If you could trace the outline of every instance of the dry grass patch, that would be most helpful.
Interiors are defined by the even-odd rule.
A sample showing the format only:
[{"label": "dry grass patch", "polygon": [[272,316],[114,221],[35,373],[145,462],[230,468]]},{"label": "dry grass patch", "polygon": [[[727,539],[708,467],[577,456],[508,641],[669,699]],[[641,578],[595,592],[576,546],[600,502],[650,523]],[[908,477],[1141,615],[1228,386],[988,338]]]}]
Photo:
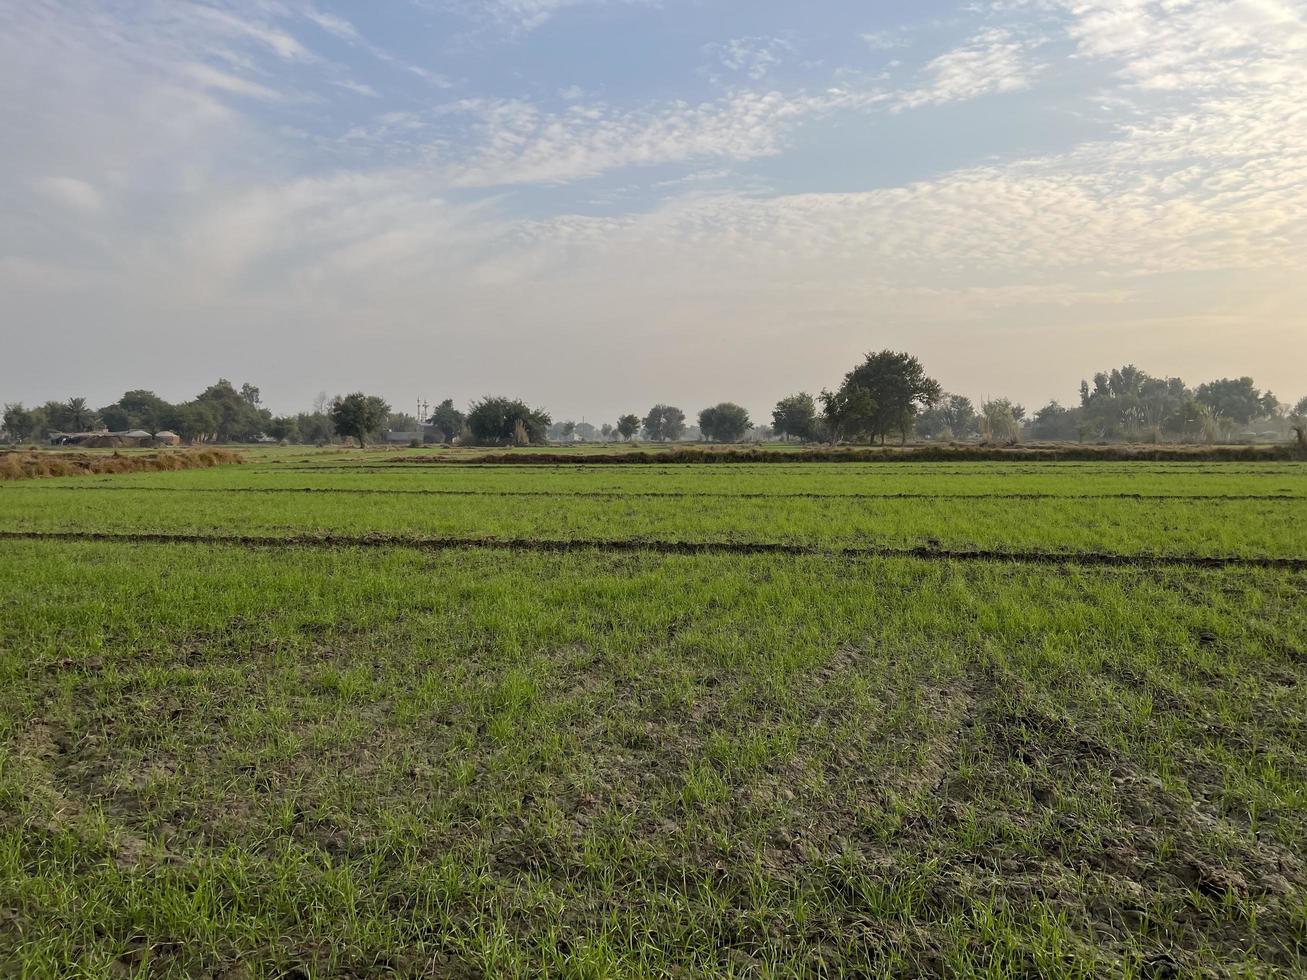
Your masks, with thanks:
[{"label": "dry grass patch", "polygon": [[9,480],[185,470],[243,463],[243,457],[235,451],[220,449],[200,449],[127,455],[82,453],[25,451],[0,453],[0,480]]}]

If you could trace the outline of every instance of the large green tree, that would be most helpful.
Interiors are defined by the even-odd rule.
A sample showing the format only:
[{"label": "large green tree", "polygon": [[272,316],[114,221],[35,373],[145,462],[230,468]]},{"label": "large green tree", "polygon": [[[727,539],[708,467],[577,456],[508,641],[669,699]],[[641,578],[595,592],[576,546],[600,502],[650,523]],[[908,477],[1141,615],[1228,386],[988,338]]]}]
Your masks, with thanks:
[{"label": "large green tree", "polygon": [[871,440],[877,423],[878,405],[867,388],[846,384],[834,392],[823,390],[819,396],[822,406],[822,421],[831,443]]},{"label": "large green tree", "polygon": [[89,406],[86,398],[80,396],[69,398],[66,404],[68,425],[75,431],[85,431],[92,427],[97,420],[96,414]]},{"label": "large green tree", "polygon": [[361,392],[357,392],[344,396],[337,396],[331,403],[330,415],[336,432],[345,437],[355,437],[358,441],[361,448],[366,444],[366,438],[380,430],[385,423],[390,413],[390,406],[379,396],[367,395]]},{"label": "large green tree", "polygon": [[1254,421],[1273,415],[1277,407],[1277,401],[1272,393],[1259,391],[1250,376],[1236,379],[1225,378],[1200,385],[1194,393],[1197,400],[1208,407],[1219,421],[1241,425],[1247,425]]},{"label": "large green tree", "polygon": [[26,442],[33,438],[35,423],[34,413],[24,408],[23,403],[8,403],[4,405],[3,420],[3,428],[11,440],[17,442]]},{"label": "large green tree", "polygon": [[1191,394],[1180,378],[1155,378],[1129,363],[1121,368],[1095,374],[1091,382],[1082,381],[1080,391],[1082,420],[1086,430],[1100,438],[1130,440],[1156,438],[1162,431],[1171,431],[1172,422]]},{"label": "large green tree", "polygon": [[271,422],[271,413],[253,403],[226,379],[220,379],[197,396],[196,401],[212,411],[215,426],[210,436],[220,442],[236,442],[251,441],[266,431]]},{"label": "large green tree", "polygon": [[641,419],[636,414],[626,414],[619,418],[616,426],[616,430],[623,439],[629,442],[639,431],[641,424]]},{"label": "large green tree", "polygon": [[724,443],[739,442],[750,429],[752,424],[746,409],[736,403],[724,402],[704,409],[699,413],[698,420],[701,433],[707,440]]},{"label": "large green tree", "polygon": [[115,431],[140,428],[151,432],[162,430],[164,415],[174,407],[151,391],[142,389],[135,389],[124,393],[120,399],[100,410],[100,416],[108,428]]},{"label": "large green tree", "polygon": [[[927,375],[918,359],[908,353],[885,350],[867,354],[864,361],[846,375],[840,391],[862,389],[875,404],[867,429],[871,439],[879,437],[883,445],[888,433],[897,432],[905,443],[919,411],[936,403],[943,394],[939,383]],[[858,395],[847,403],[851,406],[862,401]]]},{"label": "large green tree", "polygon": [[512,399],[500,396],[488,396],[471,404],[466,421],[474,440],[483,445],[541,444],[547,442],[549,429],[552,422],[550,415],[541,409],[532,409],[520,399]]},{"label": "large green tree", "polygon": [[772,427],[775,433],[783,438],[794,438],[804,441],[812,441],[818,439],[820,435],[817,417],[817,407],[814,398],[805,391],[783,398],[777,403],[772,413]]},{"label": "large green tree", "polygon": [[1081,438],[1084,424],[1082,408],[1066,407],[1054,400],[1035,412],[1029,427],[1029,432],[1032,438],[1051,441],[1069,441]]},{"label": "large green tree", "polygon": [[452,399],[447,398],[435,407],[429,422],[433,430],[440,438],[442,442],[449,443],[461,435],[466,423],[466,416],[462,412],[455,408]]},{"label": "large green tree", "polygon": [[915,429],[919,435],[930,438],[945,437],[955,439],[966,439],[978,430],[978,417],[972,402],[964,396],[953,394],[944,394],[938,403],[920,411],[916,419]]},{"label": "large green tree", "polygon": [[676,441],[685,433],[685,416],[682,410],[673,406],[659,404],[654,406],[644,418],[642,424],[646,437],[653,441],[661,442]]}]

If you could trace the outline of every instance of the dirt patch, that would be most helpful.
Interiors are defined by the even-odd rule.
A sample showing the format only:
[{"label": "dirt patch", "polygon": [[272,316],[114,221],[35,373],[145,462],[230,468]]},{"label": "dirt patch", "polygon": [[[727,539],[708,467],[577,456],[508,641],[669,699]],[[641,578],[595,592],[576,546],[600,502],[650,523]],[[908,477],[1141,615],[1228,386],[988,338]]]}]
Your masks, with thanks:
[{"label": "dirt patch", "polygon": [[129,455],[56,452],[0,452],[0,480],[9,480],[184,470],[242,463],[244,459],[239,453],[220,449],[204,449]]}]

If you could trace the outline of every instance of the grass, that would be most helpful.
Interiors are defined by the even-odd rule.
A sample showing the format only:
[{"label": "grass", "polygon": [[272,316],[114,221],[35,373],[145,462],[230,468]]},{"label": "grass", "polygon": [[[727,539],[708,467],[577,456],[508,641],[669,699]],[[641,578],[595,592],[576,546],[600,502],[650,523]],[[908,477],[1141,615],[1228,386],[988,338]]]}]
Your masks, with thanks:
[{"label": "grass", "polygon": [[[0,545],[0,974],[23,976],[1012,976],[1300,975],[1307,967],[1307,701],[1307,571],[1010,564],[866,557],[459,550],[243,547],[221,544],[9,540]],[[1211,550],[1302,557],[1303,467],[1241,464],[919,467],[877,477],[873,467],[638,469],[281,472],[338,458],[309,455],[305,463],[75,481],[0,488],[0,529],[213,528],[287,535],[340,526],[405,533],[668,534],[808,541],[949,539],[1053,550],[1090,545],[1122,553]],[[1010,486],[1050,496],[1016,500],[777,498],[787,492],[993,493]],[[1075,492],[1261,498],[1270,500],[1076,499]],[[501,496],[546,489],[559,499]],[[689,498],[639,497],[671,487]]]}]

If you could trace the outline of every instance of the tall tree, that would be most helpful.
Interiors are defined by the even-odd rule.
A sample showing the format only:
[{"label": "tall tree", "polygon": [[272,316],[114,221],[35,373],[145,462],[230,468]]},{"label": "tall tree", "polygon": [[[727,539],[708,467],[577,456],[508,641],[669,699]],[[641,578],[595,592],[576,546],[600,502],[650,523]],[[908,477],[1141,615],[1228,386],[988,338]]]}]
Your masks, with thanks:
[{"label": "tall tree", "polygon": [[879,437],[883,445],[888,432],[898,432],[905,443],[919,409],[934,405],[943,393],[938,382],[928,377],[918,359],[906,353],[886,350],[878,353],[869,353],[863,362],[846,375],[841,389],[863,389],[875,404],[870,424],[871,438]]},{"label": "tall tree", "polygon": [[360,447],[365,446],[367,436],[375,433],[384,425],[390,412],[390,407],[380,396],[370,396],[360,392],[356,392],[345,396],[339,396],[333,400],[330,414],[336,431],[346,437],[354,436],[358,440]]},{"label": "tall tree", "polygon": [[454,407],[452,399],[447,398],[436,407],[429,421],[432,427],[444,443],[449,443],[462,434],[466,421],[465,415]]},{"label": "tall tree", "polygon": [[656,442],[676,441],[685,433],[685,417],[683,411],[673,406],[658,404],[653,407],[643,420],[643,428],[647,438]]},{"label": "tall tree", "polygon": [[819,396],[823,410],[822,417],[826,432],[831,442],[870,440],[874,434],[878,416],[878,405],[868,389],[847,383],[835,392],[823,390]]},{"label": "tall tree", "polygon": [[33,435],[35,420],[32,412],[24,408],[22,403],[5,403],[3,415],[3,428],[13,442],[25,442],[31,439]]},{"label": "tall tree", "polygon": [[1030,435],[1036,439],[1052,441],[1069,441],[1081,437],[1083,414],[1081,409],[1064,407],[1054,400],[1035,412],[1029,428]]},{"label": "tall tree", "polygon": [[261,396],[260,389],[254,385],[247,382],[242,384],[240,390],[240,394],[243,400],[251,406],[258,407],[261,403]]},{"label": "tall tree", "polygon": [[816,403],[812,396],[804,391],[794,395],[783,398],[777,403],[772,413],[772,428],[776,434],[783,438],[794,438],[804,441],[811,441],[819,438]]},{"label": "tall tree", "polygon": [[532,409],[519,399],[511,399],[499,396],[488,396],[471,404],[466,422],[476,443],[484,445],[540,444],[547,441],[549,429],[552,421],[548,413],[539,409]]},{"label": "tall tree", "polygon": [[708,440],[725,443],[739,442],[752,426],[747,410],[735,403],[724,402],[702,410],[699,415],[699,426],[702,433]]},{"label": "tall tree", "polygon": [[95,414],[89,407],[87,401],[84,397],[71,397],[66,403],[68,423],[75,431],[84,431],[90,428],[94,423],[96,418]]},{"label": "tall tree", "polygon": [[212,435],[218,442],[239,442],[253,440],[265,431],[271,420],[271,413],[250,403],[227,379],[220,379],[197,396],[196,401],[207,405],[212,409],[216,422]]},{"label": "tall tree", "polygon": [[981,431],[985,439],[1001,442],[1014,442],[1019,439],[1020,427],[1016,406],[1008,399],[995,399],[982,402],[981,413]]},{"label": "tall tree", "polygon": [[1131,363],[1120,368],[1094,374],[1092,387],[1088,381],[1082,382],[1080,392],[1082,415],[1086,427],[1100,437],[1125,439],[1156,438],[1185,402],[1190,393],[1180,378],[1154,378]]},{"label": "tall tree", "polygon": [[1239,425],[1245,425],[1273,414],[1277,405],[1276,399],[1269,391],[1264,394],[1256,388],[1252,378],[1243,377],[1236,379],[1225,378],[1200,385],[1195,392],[1196,399],[1209,408],[1218,420]]},{"label": "tall tree", "polygon": [[966,439],[977,431],[978,419],[972,402],[966,397],[954,394],[944,394],[937,404],[924,409],[919,413],[916,422],[916,430],[920,435],[930,438],[944,437],[955,439]]},{"label": "tall tree", "polygon": [[623,439],[629,442],[639,431],[641,424],[641,420],[636,414],[627,414],[620,417],[617,423],[616,430]]}]

